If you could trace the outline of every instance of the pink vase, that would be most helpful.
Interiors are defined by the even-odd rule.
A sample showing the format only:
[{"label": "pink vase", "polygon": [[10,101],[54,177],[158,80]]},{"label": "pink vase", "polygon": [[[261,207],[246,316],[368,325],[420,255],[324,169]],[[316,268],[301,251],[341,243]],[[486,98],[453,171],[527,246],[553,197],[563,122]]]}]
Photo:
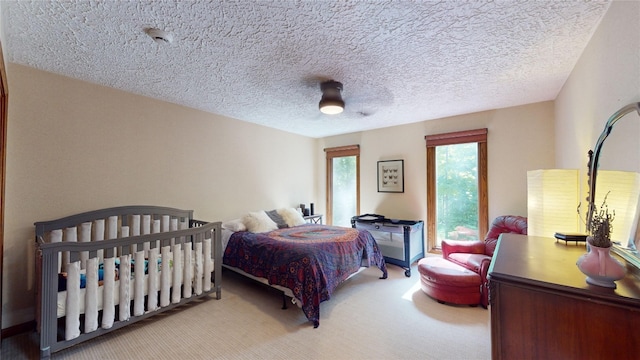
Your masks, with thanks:
[{"label": "pink vase", "polygon": [[611,256],[610,251],[610,247],[603,248],[594,246],[589,244],[590,251],[580,257],[577,261],[578,268],[587,276],[586,281],[589,284],[610,288],[616,288],[615,281],[624,277],[626,272],[626,267],[619,261]]}]

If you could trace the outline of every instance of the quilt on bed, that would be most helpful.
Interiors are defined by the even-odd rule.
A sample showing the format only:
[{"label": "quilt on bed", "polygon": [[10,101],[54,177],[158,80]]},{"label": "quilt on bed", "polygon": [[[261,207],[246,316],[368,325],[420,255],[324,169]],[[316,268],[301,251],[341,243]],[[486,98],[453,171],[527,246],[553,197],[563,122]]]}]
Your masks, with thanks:
[{"label": "quilt on bed", "polygon": [[319,304],[323,301],[328,300],[337,286],[362,266],[377,266],[383,273],[382,279],[387,277],[387,271],[384,259],[375,240],[369,232],[351,228],[322,225],[309,224],[288,228],[284,228],[264,233],[237,232],[232,235],[224,253],[223,263],[229,266],[235,267],[251,275],[267,279],[270,285],[279,285],[290,289],[301,304],[301,308],[308,319],[318,326],[319,322]]}]

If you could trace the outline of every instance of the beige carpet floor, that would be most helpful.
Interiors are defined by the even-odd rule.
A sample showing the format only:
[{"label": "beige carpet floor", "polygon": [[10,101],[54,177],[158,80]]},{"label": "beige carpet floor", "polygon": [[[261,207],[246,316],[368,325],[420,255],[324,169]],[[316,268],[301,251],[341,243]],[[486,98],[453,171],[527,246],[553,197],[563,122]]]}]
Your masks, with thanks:
[{"label": "beige carpet floor", "polygon": [[[350,279],[337,289],[330,300],[321,304],[319,328],[315,330],[299,308],[292,304],[285,310],[280,309],[282,300],[277,292],[229,271],[223,272],[223,291],[221,300],[209,299],[168,312],[54,354],[54,359],[303,359],[490,359],[490,334],[489,311],[480,307],[443,305],[425,295],[419,288],[419,275],[414,265],[412,276],[408,279],[400,267],[389,265],[389,279],[378,280],[381,273],[378,269],[370,268]],[[36,359],[39,355],[37,334],[29,333],[2,340],[2,359]]]}]

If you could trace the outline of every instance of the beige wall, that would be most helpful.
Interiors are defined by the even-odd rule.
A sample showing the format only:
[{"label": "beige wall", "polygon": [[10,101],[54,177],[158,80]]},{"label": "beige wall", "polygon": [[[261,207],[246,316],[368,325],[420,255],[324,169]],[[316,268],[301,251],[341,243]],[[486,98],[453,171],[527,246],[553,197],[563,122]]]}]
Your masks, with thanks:
[{"label": "beige wall", "polygon": [[33,320],[33,223],[94,209],[131,204],[149,204],[194,209],[196,218],[207,220],[224,220],[239,216],[251,210],[269,209],[308,202],[313,198],[316,140],[167,103],[9,63],[8,74],[10,94],[7,159],[7,171],[3,287],[3,327]]},{"label": "beige wall", "polygon": [[[622,107],[633,102],[640,102],[640,1],[614,1],[575,67],[556,100],[556,163],[558,168],[577,168],[581,169],[582,198],[586,197],[588,150],[593,148],[608,118],[616,111]],[[640,172],[640,116],[634,112],[618,121],[603,147],[599,164],[601,169],[632,171]]]},{"label": "beige wall", "polygon": [[[553,101],[534,104],[483,112],[364,132],[325,138],[320,141],[319,148],[356,144],[361,146],[361,213],[377,213],[391,218],[410,219],[426,219],[426,150],[425,135],[481,128],[488,128],[489,219],[505,214],[526,215],[527,211],[526,196],[526,170],[554,167],[554,136]],[[403,159],[405,166],[405,193],[377,193],[377,161]],[[318,169],[321,188],[325,186],[325,170],[321,158],[316,162],[321,165]]]},{"label": "beige wall", "polygon": [[[607,120],[615,111],[632,102],[640,102],[640,1],[614,1],[573,70],[571,75],[556,100],[556,165],[561,168],[580,168],[583,176],[582,183],[586,186],[587,151],[593,148]],[[635,112],[617,122],[603,148],[600,163],[601,168],[640,172],[640,118]]]}]

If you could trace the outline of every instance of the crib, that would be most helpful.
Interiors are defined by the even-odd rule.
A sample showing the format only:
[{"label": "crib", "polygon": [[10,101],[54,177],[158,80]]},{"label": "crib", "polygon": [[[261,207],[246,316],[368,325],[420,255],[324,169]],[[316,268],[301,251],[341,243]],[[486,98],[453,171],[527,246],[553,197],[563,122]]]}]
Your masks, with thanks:
[{"label": "crib", "polygon": [[204,222],[193,219],[193,211],[154,206],[123,206],[87,212],[54,220],[35,223],[37,277],[38,279],[36,317],[40,340],[40,356],[47,359],[53,353],[211,294],[215,292],[215,299],[221,299],[221,273],[222,255],[220,222]]}]

